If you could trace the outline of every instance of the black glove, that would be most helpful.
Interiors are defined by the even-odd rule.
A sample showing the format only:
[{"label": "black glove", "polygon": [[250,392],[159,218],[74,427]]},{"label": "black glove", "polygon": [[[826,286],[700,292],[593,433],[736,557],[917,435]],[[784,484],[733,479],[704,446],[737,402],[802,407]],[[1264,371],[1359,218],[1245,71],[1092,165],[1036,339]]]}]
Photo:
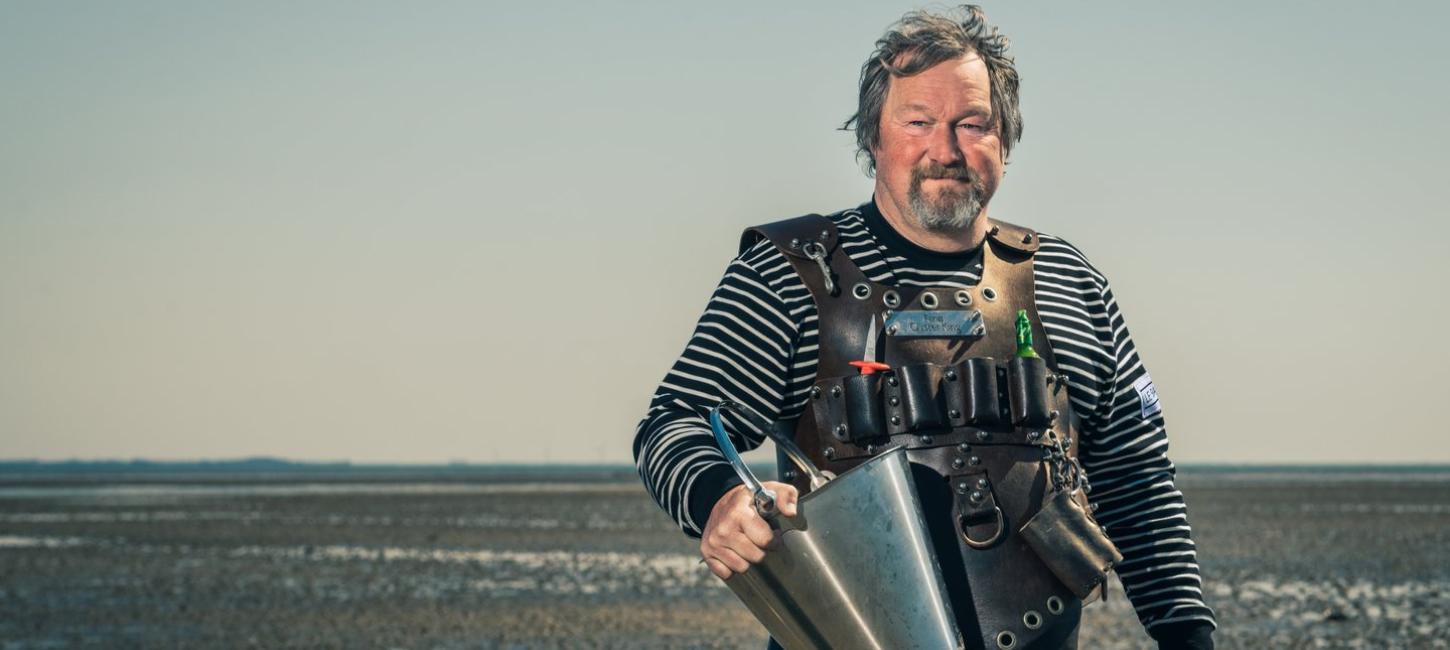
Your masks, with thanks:
[{"label": "black glove", "polygon": [[1159,650],[1212,650],[1214,646],[1212,636],[1214,625],[1205,621],[1196,620],[1173,623],[1169,623],[1156,626],[1150,630],[1150,635],[1157,641]]}]

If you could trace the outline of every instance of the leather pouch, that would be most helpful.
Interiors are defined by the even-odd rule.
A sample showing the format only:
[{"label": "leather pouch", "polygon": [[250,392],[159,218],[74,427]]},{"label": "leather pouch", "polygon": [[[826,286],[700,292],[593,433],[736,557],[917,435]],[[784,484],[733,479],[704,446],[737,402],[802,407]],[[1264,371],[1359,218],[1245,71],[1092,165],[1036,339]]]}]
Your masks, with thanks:
[{"label": "leather pouch", "polygon": [[1023,427],[1043,427],[1051,424],[1051,419],[1048,390],[1046,384],[1046,377],[1049,372],[1043,359],[1015,357],[1008,364],[1009,397],[1011,421],[1014,426]]},{"label": "leather pouch", "polygon": [[849,434],[845,439],[854,443],[886,435],[887,431],[881,404],[881,374],[853,375],[844,379],[845,413]]},{"label": "leather pouch", "polygon": [[1123,559],[1121,554],[1075,496],[1077,492],[1059,491],[1042,504],[1041,508],[1019,531],[1028,544],[1060,581],[1079,598],[1086,599],[1106,580],[1108,571]]}]

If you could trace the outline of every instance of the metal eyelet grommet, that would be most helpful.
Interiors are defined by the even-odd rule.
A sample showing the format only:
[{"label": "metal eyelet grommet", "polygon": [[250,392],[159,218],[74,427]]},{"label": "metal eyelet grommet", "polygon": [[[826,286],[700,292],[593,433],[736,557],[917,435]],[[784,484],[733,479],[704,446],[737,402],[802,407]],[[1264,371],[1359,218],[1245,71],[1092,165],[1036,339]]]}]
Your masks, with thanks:
[{"label": "metal eyelet grommet", "polygon": [[862,300],[868,299],[871,295],[872,291],[870,286],[864,282],[855,284],[852,290],[854,298],[855,297]]},{"label": "metal eyelet grommet", "polygon": [[1016,647],[1017,640],[1015,634],[1009,631],[1001,631],[996,636],[996,641],[997,647],[1001,650],[1011,650]]},{"label": "metal eyelet grommet", "polygon": [[982,296],[986,301],[990,302],[995,301],[997,297],[997,293],[992,287],[986,287],[981,290]]},{"label": "metal eyelet grommet", "polygon": [[934,309],[939,305],[937,296],[930,292],[923,292],[920,297],[920,301],[923,307],[927,309]]},{"label": "metal eyelet grommet", "polygon": [[970,306],[973,301],[969,292],[965,290],[957,290],[954,295],[955,302],[960,306]]},{"label": "metal eyelet grommet", "polygon": [[1043,619],[1040,613],[1034,610],[1030,610],[1023,614],[1022,619],[1025,627],[1030,630],[1034,630],[1040,628],[1043,623]]},{"label": "metal eyelet grommet", "polygon": [[893,290],[888,290],[883,293],[883,303],[889,308],[894,309],[900,306],[901,302],[899,294]]},{"label": "metal eyelet grommet", "polygon": [[1063,601],[1058,596],[1052,596],[1047,599],[1047,609],[1049,613],[1056,615],[1062,613],[1064,609]]}]

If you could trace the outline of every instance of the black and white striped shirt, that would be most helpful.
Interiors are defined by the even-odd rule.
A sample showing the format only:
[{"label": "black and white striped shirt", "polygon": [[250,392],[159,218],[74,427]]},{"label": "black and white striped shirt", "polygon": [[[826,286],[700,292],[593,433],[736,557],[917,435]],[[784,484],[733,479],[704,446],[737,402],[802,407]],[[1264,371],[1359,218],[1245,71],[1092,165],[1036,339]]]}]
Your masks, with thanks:
[{"label": "black and white striped shirt", "polygon": [[[1083,422],[1081,457],[1099,506],[1096,516],[1125,557],[1116,570],[1145,627],[1193,621],[1213,622],[1213,612],[1203,603],[1199,570],[1181,493],[1174,485],[1175,468],[1166,455],[1168,442],[1157,400],[1105,278],[1070,243],[1043,233],[1034,264],[1036,300],[1042,324],[1061,370],[1069,376],[1069,395]],[[716,500],[739,481],[714,443],[704,415],[722,399],[738,401],[777,421],[801,415],[817,369],[818,314],[808,291],[785,257],[764,239],[731,261],[684,351],[663,380],[637,429],[633,449],[639,472],[651,494],[687,534],[698,537]],[[914,245],[888,226],[872,202],[829,216],[838,226],[842,250],[875,282],[905,286],[965,287],[977,284],[981,273],[980,250],[954,254],[937,253]],[[763,440],[731,433],[741,450],[758,447]]]}]

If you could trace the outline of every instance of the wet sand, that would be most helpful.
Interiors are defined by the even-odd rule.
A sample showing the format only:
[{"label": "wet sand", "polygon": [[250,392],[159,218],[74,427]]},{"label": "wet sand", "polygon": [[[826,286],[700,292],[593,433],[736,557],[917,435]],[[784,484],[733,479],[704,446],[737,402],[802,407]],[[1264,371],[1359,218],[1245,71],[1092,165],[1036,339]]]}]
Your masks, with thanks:
[{"label": "wet sand", "polygon": [[[435,480],[429,476],[193,477],[181,482],[155,477],[0,477],[0,648],[127,647],[628,648],[763,648],[765,633],[728,591],[697,562],[696,543],[681,536],[632,478],[551,476]],[[1450,637],[1450,478],[1443,474],[1242,474],[1184,471],[1180,476],[1204,569],[1206,598],[1220,615],[1219,648],[1446,648]],[[1152,648],[1119,590],[1086,610],[1082,648]]]}]

